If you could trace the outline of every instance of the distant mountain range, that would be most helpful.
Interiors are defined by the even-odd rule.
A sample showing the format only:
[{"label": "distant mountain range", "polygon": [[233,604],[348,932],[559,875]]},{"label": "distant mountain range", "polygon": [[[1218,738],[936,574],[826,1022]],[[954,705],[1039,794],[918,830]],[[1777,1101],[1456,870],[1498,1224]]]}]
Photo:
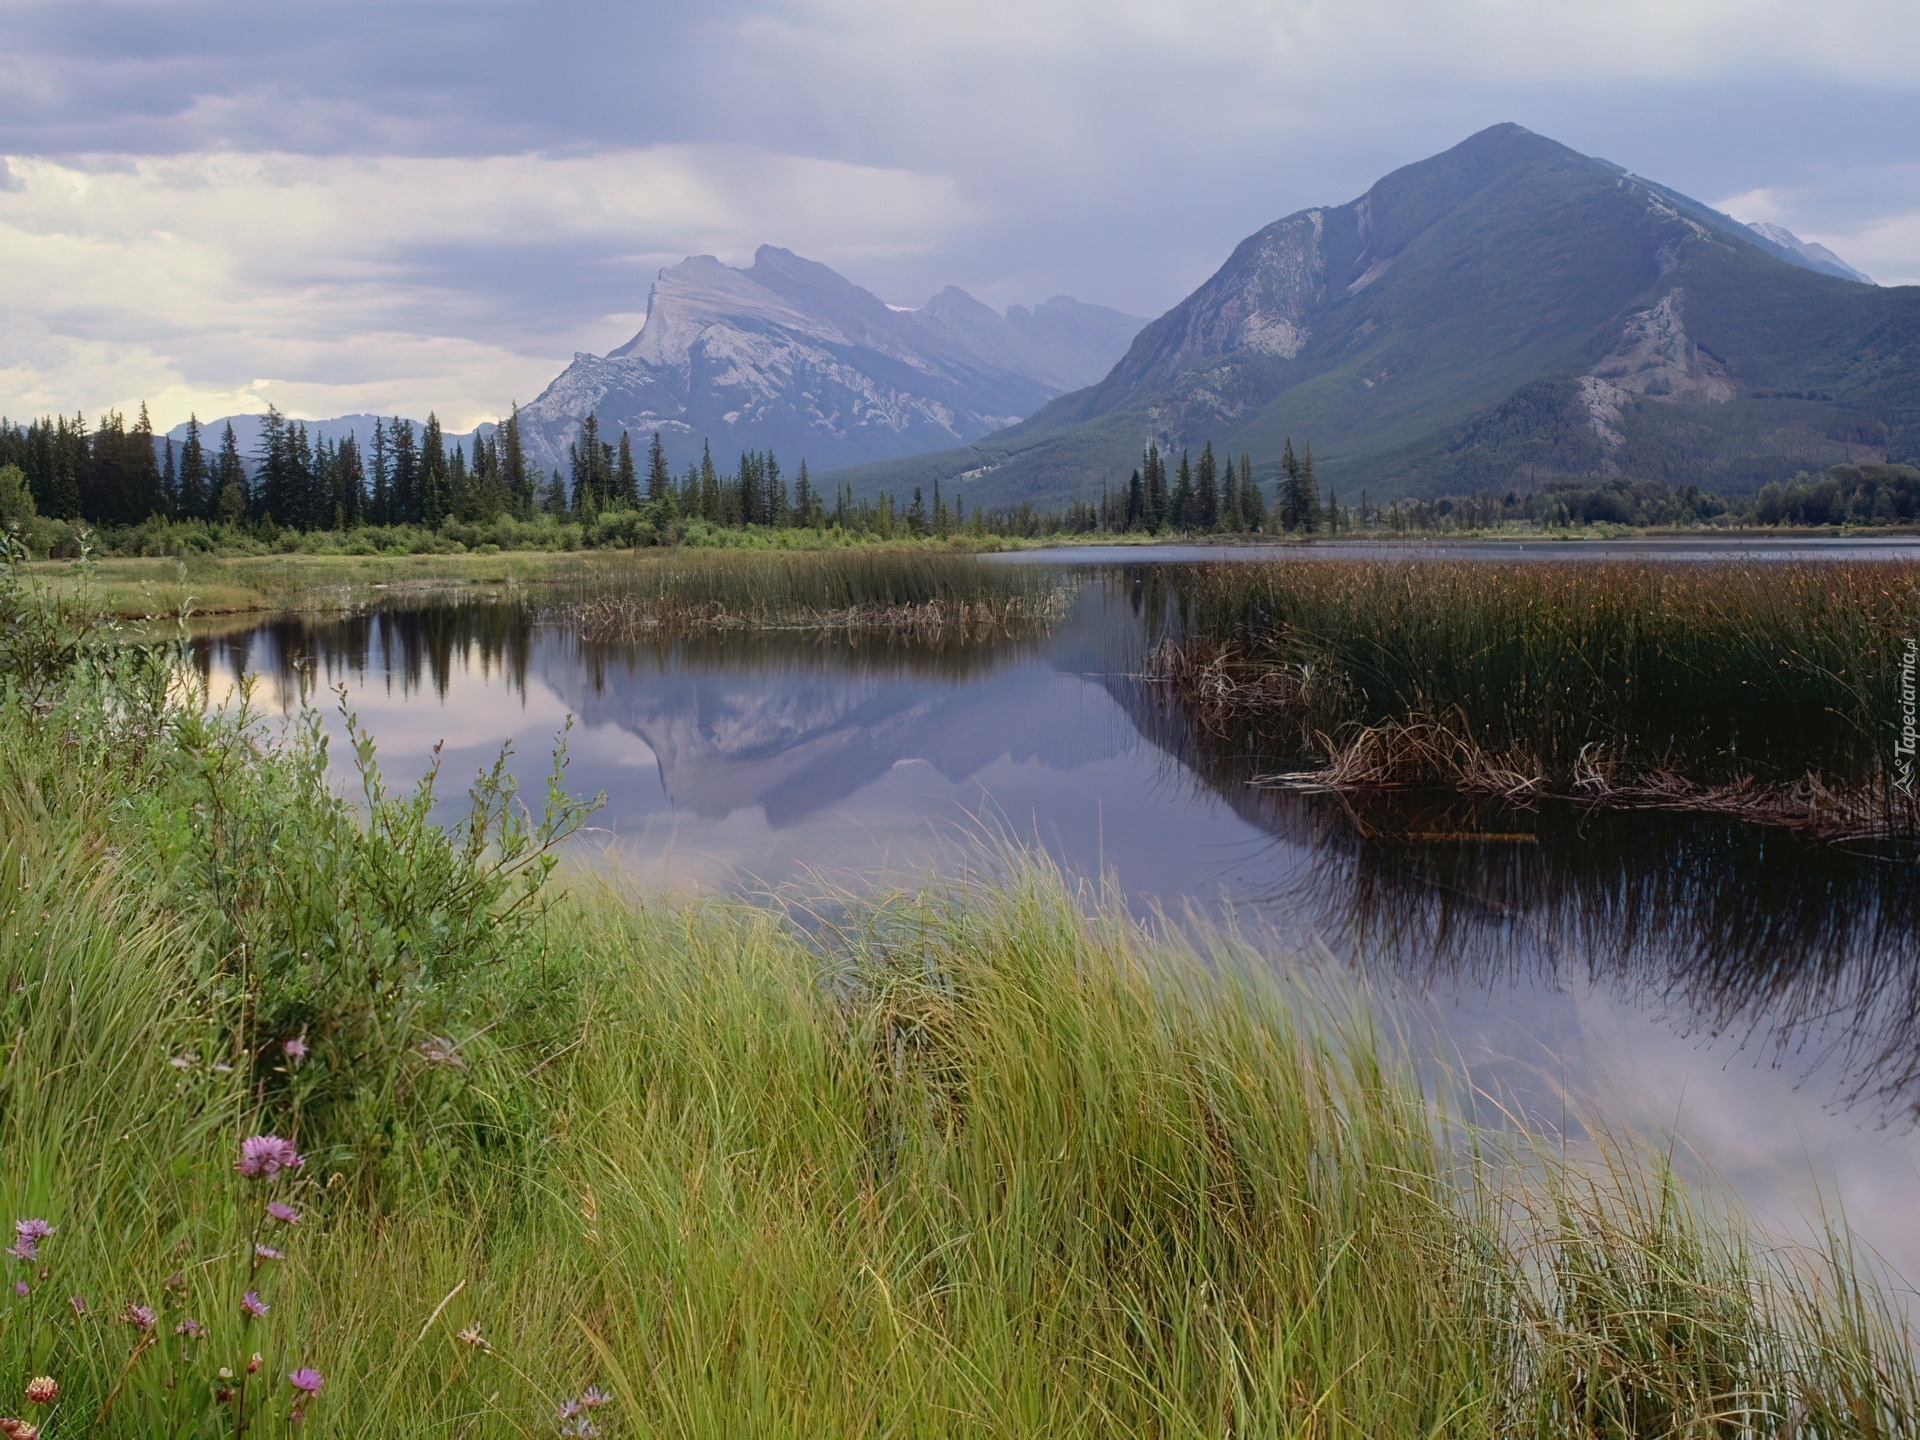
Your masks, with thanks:
[{"label": "distant mountain range", "polygon": [[745,270],[700,255],[661,271],[649,295],[646,319],[635,337],[603,357],[582,353],[520,415],[530,460],[564,468],[567,446],[587,413],[596,413],[602,434],[659,432],[675,465],[697,458],[707,441],[723,465],[742,449],[773,448],[791,467],[804,457],[816,471],[965,443],[1017,422],[1060,394],[1091,384],[1110,369],[1146,321],[1061,296],[1029,310],[1015,305],[1004,316],[952,286],[913,310],[890,306],[825,266],[772,246],[762,246]]},{"label": "distant mountain range", "polygon": [[1386,177],[1349,205],[1299,211],[1248,237],[1196,292],[1143,330],[1107,376],[970,445],[838,473],[860,493],[947,480],[971,503],[1060,502],[1124,482],[1145,446],[1245,450],[1269,468],[1286,440],[1312,444],[1321,478],[1347,499],[1531,488],[1549,480],[1627,475],[1740,492],[1781,476],[1845,461],[1920,459],[1920,287],[1876,287],[1829,252],[1774,226],[1746,226],[1670,189],[1513,125],[1500,125]]},{"label": "distant mountain range", "polygon": [[[1390,174],[1349,205],[1299,211],[1248,237],[1195,293],[1153,323],[1064,297],[999,313],[952,286],[913,311],[888,305],[825,266],[766,245],[743,270],[700,255],[659,272],[640,332],[606,356],[580,354],[520,415],[530,461],[562,470],[583,416],[596,413],[603,436],[659,431],[677,468],[709,442],[723,467],[743,448],[768,448],[862,494],[945,481],[970,504],[1058,504],[1123,483],[1146,445],[1247,451],[1268,474],[1286,438],[1312,445],[1323,485],[1391,499],[1626,475],[1739,493],[1800,470],[1858,461],[1920,462],[1920,287],[1879,287],[1827,249],[1774,224],[1744,225],[1668,188],[1509,124]],[[375,416],[306,422],[314,437],[369,436]],[[211,445],[230,418],[244,455],[257,448],[259,417],[235,415],[206,423]]]}]

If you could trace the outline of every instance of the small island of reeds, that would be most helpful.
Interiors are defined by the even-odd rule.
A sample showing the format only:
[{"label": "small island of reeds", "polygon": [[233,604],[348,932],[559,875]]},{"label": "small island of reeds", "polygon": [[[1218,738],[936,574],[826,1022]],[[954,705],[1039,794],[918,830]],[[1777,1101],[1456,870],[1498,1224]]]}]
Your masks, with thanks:
[{"label": "small island of reeds", "polygon": [[1266,783],[1353,793],[1433,785],[1513,800],[1557,796],[1597,804],[1719,810],[1834,835],[1914,831],[1920,812],[1897,770],[1903,657],[1920,630],[1920,568],[1909,563],[1375,562],[1351,560],[1201,566],[1166,578],[1161,594],[1180,618],[1152,661],[1152,675],[1208,729],[1267,760]]}]

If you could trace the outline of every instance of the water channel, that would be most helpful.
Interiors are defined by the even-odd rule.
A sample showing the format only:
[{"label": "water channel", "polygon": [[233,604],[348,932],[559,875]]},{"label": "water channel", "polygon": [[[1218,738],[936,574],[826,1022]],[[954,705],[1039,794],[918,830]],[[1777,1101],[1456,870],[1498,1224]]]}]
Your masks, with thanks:
[{"label": "water channel", "polygon": [[[1767,1223],[1792,1232],[1824,1202],[1909,1278],[1920,1280],[1920,861],[1898,850],[1834,846],[1722,817],[1584,811],[1552,803],[1496,816],[1418,801],[1361,825],[1339,800],[1262,789],[1138,677],[1154,625],[1137,601],[1144,565],[1190,558],[1172,549],[1065,556],[1090,565],[1067,618],[1042,639],[959,645],[781,633],[593,644],[514,599],[454,599],[348,617],[281,619],[202,635],[195,650],[218,699],[251,673],[261,708],[284,717],[313,702],[338,735],[336,686],[376,738],[390,780],[416,777],[442,745],[444,813],[454,819],[464,783],[511,741],[524,791],[537,796],[555,736],[572,716],[568,786],[607,797],[581,844],[646,885],[746,893],[907,883],[931,870],[979,868],[985,841],[1006,837],[1042,847],[1072,875],[1108,878],[1135,912],[1230,923],[1279,960],[1360,978],[1457,1106],[1479,1089],[1553,1130],[1588,1107],[1646,1135],[1672,1134]],[[1727,550],[1698,544],[1658,552],[1685,563],[1712,562]],[[1778,543],[1744,559],[1802,554]]]}]

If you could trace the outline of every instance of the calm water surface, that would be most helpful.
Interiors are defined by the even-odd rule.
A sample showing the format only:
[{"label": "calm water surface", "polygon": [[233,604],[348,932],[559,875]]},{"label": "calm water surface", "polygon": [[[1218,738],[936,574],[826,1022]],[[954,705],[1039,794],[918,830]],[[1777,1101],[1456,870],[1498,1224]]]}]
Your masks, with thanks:
[{"label": "calm water surface", "polygon": [[1765,1218],[1786,1229],[1825,1197],[1909,1277],[1920,1277],[1920,1137],[1920,867],[1910,855],[1853,852],[1718,818],[1590,813],[1553,805],[1501,814],[1416,802],[1354,816],[1339,801],[1261,790],[1136,678],[1151,627],[1136,610],[1143,572],[1119,567],[1091,577],[1062,626],[1044,640],[964,646],[768,635],[632,644],[591,644],[508,601],[452,603],[336,620],[281,620],[200,640],[197,651],[219,696],[245,672],[261,677],[255,703],[278,715],[315,701],[340,730],[329,688],[343,686],[394,779],[416,776],[443,743],[447,819],[465,782],[511,740],[522,785],[537,796],[554,738],[571,715],[569,787],[607,796],[589,839],[647,884],[741,890],[905,881],[930,869],[978,868],[983,834],[1037,842],[1074,874],[1111,877],[1136,911],[1229,918],[1273,951],[1303,948],[1366,978],[1457,1104],[1462,1073],[1551,1127],[1589,1104],[1646,1129],[1671,1129]]}]

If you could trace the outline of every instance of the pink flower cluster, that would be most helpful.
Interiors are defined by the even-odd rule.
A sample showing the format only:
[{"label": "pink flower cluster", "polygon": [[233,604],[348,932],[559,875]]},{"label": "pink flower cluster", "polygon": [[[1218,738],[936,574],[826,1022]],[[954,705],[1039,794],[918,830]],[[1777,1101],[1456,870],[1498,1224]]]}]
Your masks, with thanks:
[{"label": "pink flower cluster", "polygon": [[32,1218],[17,1221],[15,1225],[16,1238],[14,1244],[7,1248],[7,1253],[24,1262],[33,1262],[38,1260],[37,1246],[39,1241],[51,1235],[55,1228],[43,1219]]},{"label": "pink flower cluster", "polygon": [[291,1141],[271,1134],[248,1137],[242,1142],[239,1159],[235,1163],[235,1170],[246,1178],[269,1178],[283,1170],[298,1170],[304,1163],[304,1158],[296,1152]]}]

